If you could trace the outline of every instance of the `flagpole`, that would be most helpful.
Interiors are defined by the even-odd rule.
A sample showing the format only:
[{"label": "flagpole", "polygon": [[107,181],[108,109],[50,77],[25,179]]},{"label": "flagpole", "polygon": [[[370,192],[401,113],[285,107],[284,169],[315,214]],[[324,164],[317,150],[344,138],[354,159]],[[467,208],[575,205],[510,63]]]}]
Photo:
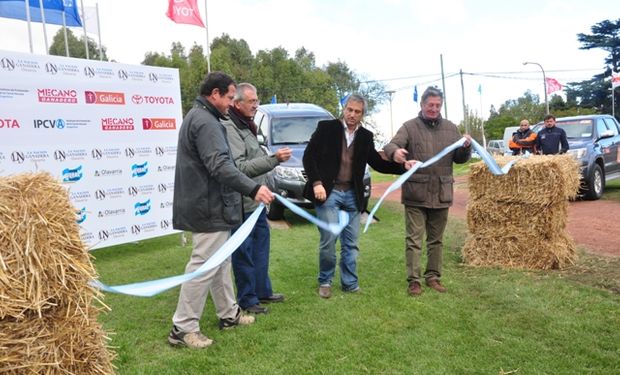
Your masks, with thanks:
[{"label": "flagpole", "polygon": [[67,29],[66,20],[66,14],[63,9],[62,17],[64,34],[65,46],[66,53],[66,57],[70,57],[68,43]]},{"label": "flagpole", "polygon": [[97,24],[97,28],[99,44],[99,51],[100,61],[103,61],[102,44],[101,40],[100,23],[99,14],[98,3],[96,3],[96,10]]},{"label": "flagpole", "polygon": [[44,11],[43,0],[39,0],[40,9],[42,22],[44,37],[46,54],[49,54],[48,47],[48,42],[47,38],[46,27]]},{"label": "flagpole", "polygon": [[30,53],[32,54],[33,52],[33,45],[31,29],[31,21],[30,10],[30,6],[28,1],[24,1],[27,21],[27,25],[29,40]]},{"label": "flagpole", "polygon": [[[85,51],[86,59],[89,59],[88,36],[87,38],[86,27],[86,25],[85,16],[83,16],[82,22],[84,38]],[[84,11],[83,0],[80,0],[80,6],[82,11],[82,15],[84,15]]]},{"label": "flagpole", "polygon": [[209,41],[208,24],[209,26],[208,17],[207,4],[207,0],[205,0],[205,20],[206,40],[206,51],[207,65],[208,73],[212,72],[211,71],[210,56],[210,46]]}]

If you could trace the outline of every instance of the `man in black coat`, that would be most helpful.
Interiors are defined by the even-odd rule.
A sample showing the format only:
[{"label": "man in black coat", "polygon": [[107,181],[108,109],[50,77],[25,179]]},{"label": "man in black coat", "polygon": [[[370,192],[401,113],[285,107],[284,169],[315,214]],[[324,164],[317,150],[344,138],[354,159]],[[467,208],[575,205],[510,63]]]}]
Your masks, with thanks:
[{"label": "man in black coat", "polygon": [[566,132],[562,129],[556,126],[556,120],[554,116],[549,114],[544,117],[544,123],[545,127],[539,131],[536,140],[536,150],[544,155],[562,154],[566,153],[569,149]]},{"label": "man in black coat", "polygon": [[[323,121],[319,122],[316,130],[313,134],[303,156],[303,163],[308,180],[304,190],[304,196],[315,204],[317,215],[323,221],[334,223],[338,221],[338,210],[345,210],[349,215],[349,223],[340,234],[341,250],[340,269],[341,287],[344,292],[356,292],[360,290],[356,268],[356,261],[359,249],[358,242],[361,209],[363,209],[364,193],[363,177],[367,163],[378,172],[400,174],[406,172],[403,165],[384,160],[374,147],[373,133],[361,126],[361,122],[367,107],[366,100],[360,95],[351,93],[345,104],[342,119]],[[319,296],[328,299],[331,295],[331,286],[336,264],[335,244],[338,237],[328,231],[319,228],[320,237],[319,252]]]}]

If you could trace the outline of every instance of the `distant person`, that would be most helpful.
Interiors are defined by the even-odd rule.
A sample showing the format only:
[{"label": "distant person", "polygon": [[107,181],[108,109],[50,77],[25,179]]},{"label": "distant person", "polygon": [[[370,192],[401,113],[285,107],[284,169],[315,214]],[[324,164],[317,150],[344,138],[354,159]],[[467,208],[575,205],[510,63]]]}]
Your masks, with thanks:
[{"label": "distant person", "polygon": [[[227,131],[227,137],[235,163],[240,170],[249,177],[253,178],[256,183],[267,186],[267,173],[292,156],[292,150],[287,147],[280,148],[272,155],[268,155],[260,145],[257,138],[257,127],[253,119],[259,104],[256,87],[248,83],[242,83],[237,86],[237,90],[233,102],[228,112],[230,118],[223,123]],[[247,238],[232,255],[232,264],[237,292],[237,300],[240,307],[247,312],[256,314],[267,313],[268,309],[260,303],[272,303],[285,301],[284,295],[273,293],[269,272],[270,230],[264,208],[258,218],[256,224]],[[258,208],[258,203],[248,197],[243,197],[244,221]]]},{"label": "distant person", "polygon": [[569,149],[566,133],[563,129],[556,127],[556,120],[554,116],[549,114],[544,117],[544,128],[539,131],[536,141],[536,150],[544,155],[559,154],[565,154]]},{"label": "distant person", "polygon": [[537,135],[530,129],[530,125],[529,120],[525,119],[520,122],[519,129],[513,133],[512,137],[509,141],[509,147],[512,152],[512,155],[518,155],[526,153],[524,152],[534,153]]},{"label": "distant person", "polygon": [[[362,119],[367,110],[367,103],[365,98],[357,94],[350,94],[344,106],[342,119],[320,121],[307,146],[303,158],[303,164],[308,178],[304,190],[304,196],[313,202],[319,219],[331,223],[338,223],[338,210],[345,210],[349,215],[349,222],[340,235],[340,286],[343,291],[354,293],[360,290],[356,261],[359,250],[358,243],[360,220],[360,214],[364,208],[364,190],[363,179],[367,163],[377,171],[384,173],[402,174],[405,170],[402,165],[384,160],[375,149],[373,133],[362,126]],[[332,294],[331,288],[336,266],[336,254],[335,245],[338,237],[330,232],[319,228],[320,237],[319,250],[319,297],[330,298]]]},{"label": "distant person", "polygon": [[[173,228],[192,232],[193,247],[191,256],[185,270],[186,274],[194,271],[204,264],[229,239],[232,229],[242,222],[241,193],[251,197],[257,202],[268,204],[274,197],[269,189],[252,180],[236,168],[226,138],[226,132],[220,121],[224,119],[236,91],[236,85],[232,78],[222,72],[212,72],[207,75],[200,88],[200,93],[191,109],[185,117],[179,131],[175,176],[173,207]],[[198,348],[208,347],[213,341],[201,333],[199,323],[209,292],[213,300],[220,330],[255,322],[254,316],[244,316],[235,301],[229,257],[223,263],[200,276],[182,284],[176,310],[172,319],[173,327],[167,339],[171,345]]]},{"label": "distant person", "polygon": [[[408,179],[402,186],[401,200],[405,207],[406,245],[405,251],[408,287],[408,292],[412,297],[422,294],[421,283],[423,278],[427,286],[439,292],[445,292],[446,288],[441,284],[442,268],[443,235],[448,219],[448,212],[453,200],[453,163],[464,163],[471,158],[471,137],[464,135],[467,139],[463,145],[430,166],[419,170]],[[384,147],[385,153],[389,159],[401,163],[408,159],[424,162],[461,138],[456,125],[448,120],[442,118],[440,111],[443,103],[443,94],[438,88],[430,87],[423,92],[421,99],[421,110],[417,117],[406,122],[401,126],[389,144]],[[422,244],[425,233],[428,259],[424,275],[421,270]]]}]

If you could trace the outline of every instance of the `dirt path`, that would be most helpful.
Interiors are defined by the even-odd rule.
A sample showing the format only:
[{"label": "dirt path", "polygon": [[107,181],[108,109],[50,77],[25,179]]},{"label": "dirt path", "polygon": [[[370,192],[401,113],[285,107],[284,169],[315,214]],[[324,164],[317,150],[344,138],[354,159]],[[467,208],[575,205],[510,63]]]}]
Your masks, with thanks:
[{"label": "dirt path", "polygon": [[[596,201],[577,201],[569,203],[568,231],[578,245],[585,247],[591,253],[604,256],[620,256],[620,225],[618,225],[618,217],[620,217],[620,203],[606,200]],[[466,220],[466,209],[469,196],[466,177],[461,177],[456,179],[454,195],[455,199],[450,211],[450,215]],[[372,185],[372,197],[379,198],[391,183],[377,183]],[[390,194],[386,199],[392,201],[400,201],[400,189]]]}]

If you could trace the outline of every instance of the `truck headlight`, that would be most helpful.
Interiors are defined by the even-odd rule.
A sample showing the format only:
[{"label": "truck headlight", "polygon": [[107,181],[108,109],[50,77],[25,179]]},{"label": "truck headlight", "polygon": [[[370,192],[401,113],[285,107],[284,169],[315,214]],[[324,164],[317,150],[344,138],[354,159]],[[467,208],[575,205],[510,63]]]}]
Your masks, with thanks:
[{"label": "truck headlight", "polygon": [[587,148],[580,148],[576,149],[569,149],[567,153],[572,156],[576,159],[579,160],[583,158],[586,154],[587,150]]},{"label": "truck headlight", "polygon": [[275,173],[278,178],[283,179],[297,181],[306,181],[302,174],[301,169],[288,167],[277,166],[274,170]]}]

